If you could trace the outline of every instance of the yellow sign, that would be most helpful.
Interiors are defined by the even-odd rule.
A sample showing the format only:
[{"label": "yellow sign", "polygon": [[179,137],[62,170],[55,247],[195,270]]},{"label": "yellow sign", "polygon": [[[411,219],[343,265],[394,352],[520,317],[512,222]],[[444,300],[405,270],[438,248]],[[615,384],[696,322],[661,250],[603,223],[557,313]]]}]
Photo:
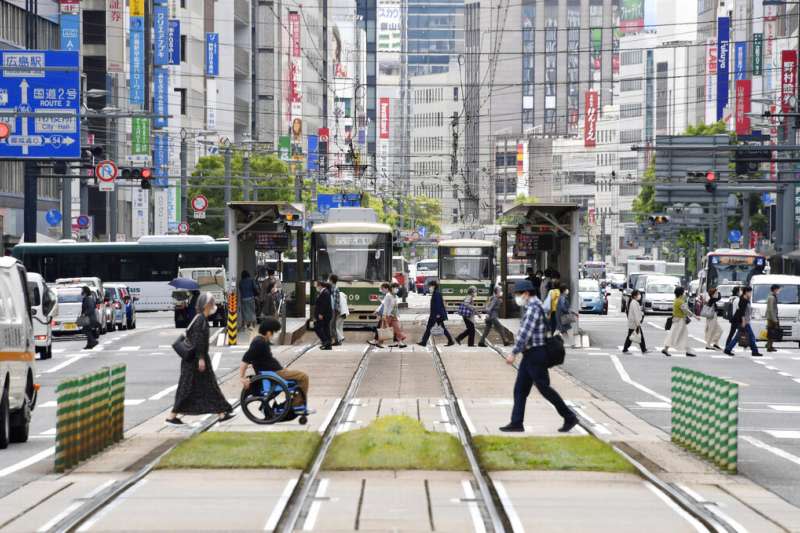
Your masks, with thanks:
[{"label": "yellow sign", "polygon": [[144,0],[130,0],[130,17],[143,17],[145,13],[144,12]]}]

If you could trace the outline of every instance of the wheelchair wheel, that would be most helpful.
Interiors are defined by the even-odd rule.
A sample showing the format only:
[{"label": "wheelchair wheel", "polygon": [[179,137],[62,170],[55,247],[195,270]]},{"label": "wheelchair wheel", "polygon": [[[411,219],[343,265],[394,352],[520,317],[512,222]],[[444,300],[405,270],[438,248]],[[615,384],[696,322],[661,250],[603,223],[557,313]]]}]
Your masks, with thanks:
[{"label": "wheelchair wheel", "polygon": [[[292,395],[283,383],[271,377],[262,375],[253,378],[249,389],[243,390],[240,399],[242,412],[251,421],[258,424],[272,424],[282,421],[290,414]],[[253,395],[251,391],[258,391]]]},{"label": "wheelchair wheel", "polygon": [[305,425],[307,422],[307,416],[303,415],[304,416],[300,416],[298,421],[300,425]]}]

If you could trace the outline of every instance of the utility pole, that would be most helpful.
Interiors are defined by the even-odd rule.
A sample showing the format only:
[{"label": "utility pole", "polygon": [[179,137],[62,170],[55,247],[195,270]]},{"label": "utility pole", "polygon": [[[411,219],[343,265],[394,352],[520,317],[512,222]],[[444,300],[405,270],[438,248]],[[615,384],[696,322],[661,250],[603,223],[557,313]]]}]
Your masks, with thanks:
[{"label": "utility pole", "polygon": [[249,180],[250,176],[250,158],[249,149],[246,149],[243,155],[243,198],[246,202],[250,200],[250,192],[252,188]]},{"label": "utility pole", "polygon": [[186,223],[188,222],[188,192],[187,163],[187,152],[188,148],[187,143],[187,132],[183,127],[180,132],[180,156],[181,194],[181,222]]},{"label": "utility pole", "polygon": [[61,223],[62,235],[62,239],[72,239],[71,216],[71,187],[73,178],[68,167],[67,168],[67,172],[61,180],[61,206],[62,218]]},{"label": "utility pole", "polygon": [[225,235],[230,237],[232,233],[231,222],[231,217],[227,205],[231,200],[231,185],[232,163],[232,151],[229,143],[225,146],[224,159],[224,168],[225,176],[224,181],[225,185],[224,194],[224,217]]},{"label": "utility pole", "polygon": [[[25,242],[34,243],[37,241],[37,201],[38,196],[37,183],[39,172],[38,162],[29,160],[24,160],[24,236]],[[26,48],[30,50],[36,49],[36,22],[35,17],[38,10],[38,0],[26,0],[25,24],[26,28],[25,36]],[[23,120],[28,122],[28,117],[24,117]]]}]

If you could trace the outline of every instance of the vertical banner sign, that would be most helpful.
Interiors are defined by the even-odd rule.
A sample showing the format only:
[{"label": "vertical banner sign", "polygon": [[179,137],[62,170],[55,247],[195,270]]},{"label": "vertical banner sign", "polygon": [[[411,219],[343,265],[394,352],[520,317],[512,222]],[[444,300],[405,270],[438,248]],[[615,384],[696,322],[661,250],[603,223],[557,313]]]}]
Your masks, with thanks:
[{"label": "vertical banner sign", "polygon": [[584,136],[584,147],[596,147],[596,130],[598,114],[598,95],[597,91],[586,91],[585,96],[585,113]]},{"label": "vertical banner sign", "polygon": [[730,21],[729,17],[718,17],[718,24],[717,49],[717,94],[716,121],[722,120],[724,116],[724,110],[728,103],[729,77],[729,69]]},{"label": "vertical banner sign", "polygon": [[714,95],[717,66],[717,48],[715,39],[707,39],[706,44],[706,76],[705,99],[705,121],[712,124],[715,120],[716,113],[715,94]]},{"label": "vertical banner sign", "polygon": [[[130,103],[134,105],[143,106],[145,103],[145,65],[144,20],[144,16],[131,16],[130,22]],[[134,12],[133,6],[136,4],[136,0],[131,3],[131,13]]]},{"label": "vertical banner sign", "polygon": [[289,88],[288,93],[288,116],[289,130],[292,136],[291,142],[295,144],[302,143],[302,139],[298,138],[302,133],[302,69],[300,15],[296,12],[290,12],[288,16],[289,28],[289,39],[288,76],[287,76]]},{"label": "vertical banner sign", "polygon": [[644,0],[620,0],[621,10],[620,23],[619,28],[622,33],[636,33],[642,30],[644,26]]},{"label": "vertical banner sign", "polygon": [[124,0],[106,0],[106,68],[109,73],[120,73],[124,72],[124,54],[125,50],[124,41]]},{"label": "vertical banner sign", "polygon": [[520,179],[523,177],[524,167],[524,143],[517,143],[516,165],[517,173],[517,178]]},{"label": "vertical banner sign", "polygon": [[149,191],[137,187],[132,189],[132,238],[137,239],[137,238],[148,234],[149,222]]},{"label": "vertical banner sign", "polygon": [[286,162],[290,160],[290,136],[280,136],[278,145],[279,149],[279,156],[281,160]]},{"label": "vertical banner sign", "polygon": [[132,118],[132,149],[131,151],[133,155],[150,155],[150,121],[146,118]]},{"label": "vertical banner sign", "polygon": [[319,170],[319,137],[316,135],[307,135],[307,170],[310,172],[314,172]]},{"label": "vertical banner sign", "polygon": [[168,168],[168,157],[169,153],[168,138],[168,134],[163,132],[158,132],[154,134],[153,145],[153,165],[154,185],[161,187],[166,187],[170,184],[166,177],[169,173]]},{"label": "vertical banner sign", "polygon": [[752,72],[752,76],[761,76],[762,74],[763,37],[762,33],[753,33],[752,52],[752,64],[751,68]]},{"label": "vertical banner sign", "polygon": [[746,79],[746,42],[737,42],[735,45],[735,80],[742,80]]},{"label": "vertical banner sign", "polygon": [[169,55],[168,36],[169,30],[168,7],[165,5],[155,5],[153,8],[153,25],[154,45],[153,64],[161,66],[169,64]]},{"label": "vertical banner sign", "polygon": [[736,100],[736,105],[735,122],[737,135],[748,135],[751,133],[749,116],[747,115],[751,110],[752,80],[742,79],[744,80],[736,80],[735,84]]},{"label": "vertical banner sign", "polygon": [[169,25],[167,43],[169,55],[169,65],[179,65],[181,56],[180,24],[180,20],[173,19],[169,20]]},{"label": "vertical banner sign", "polygon": [[154,77],[153,86],[154,112],[156,116],[153,121],[153,127],[157,129],[163,128],[168,125],[168,117],[169,111],[168,102],[169,74],[167,68],[163,67],[156,67],[153,71]]},{"label": "vertical banner sign", "polygon": [[381,97],[379,101],[380,109],[380,120],[379,139],[389,139],[390,131],[390,99],[387,97]]},{"label": "vertical banner sign", "polygon": [[318,128],[319,144],[319,149],[318,149],[322,162],[323,171],[327,172],[328,165],[327,164],[328,151],[329,139],[329,128]]},{"label": "vertical banner sign", "polygon": [[206,35],[205,72],[206,76],[215,77],[219,75],[219,34],[214,32],[207,32]]},{"label": "vertical banner sign", "polygon": [[60,49],[67,51],[79,51],[81,39],[80,32],[80,15],[62,11],[60,15]]},{"label": "vertical banner sign", "polygon": [[130,0],[130,17],[144,17],[144,4],[145,0]]},{"label": "vertical banner sign", "polygon": [[798,54],[797,50],[783,50],[781,54],[781,113],[788,113],[793,111],[790,104],[790,99],[796,95],[797,69]]}]

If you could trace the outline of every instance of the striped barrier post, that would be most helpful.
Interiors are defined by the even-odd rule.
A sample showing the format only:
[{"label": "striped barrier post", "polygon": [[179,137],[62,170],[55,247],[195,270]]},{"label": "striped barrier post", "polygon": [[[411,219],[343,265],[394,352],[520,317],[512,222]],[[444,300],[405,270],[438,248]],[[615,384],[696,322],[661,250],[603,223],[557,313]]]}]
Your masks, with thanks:
[{"label": "striped barrier post", "polygon": [[110,407],[112,426],[109,433],[111,442],[117,442],[122,440],[124,432],[124,401],[125,393],[126,365],[122,364],[111,366],[110,373]]},{"label": "striped barrier post", "polygon": [[738,385],[729,381],[693,370],[673,366],[671,378],[672,399],[671,404],[671,438],[673,442],[705,458],[727,472],[735,473],[737,469],[738,407]]},{"label": "striped barrier post", "polygon": [[70,379],[60,382],[56,389],[57,401],[55,468],[56,472],[63,472],[75,464],[75,457],[77,438],[77,418],[80,396],[78,379]]},{"label": "striped barrier post", "polygon": [[227,333],[227,345],[237,345],[238,329],[238,320],[237,297],[235,291],[231,290],[228,299],[228,310]]}]

